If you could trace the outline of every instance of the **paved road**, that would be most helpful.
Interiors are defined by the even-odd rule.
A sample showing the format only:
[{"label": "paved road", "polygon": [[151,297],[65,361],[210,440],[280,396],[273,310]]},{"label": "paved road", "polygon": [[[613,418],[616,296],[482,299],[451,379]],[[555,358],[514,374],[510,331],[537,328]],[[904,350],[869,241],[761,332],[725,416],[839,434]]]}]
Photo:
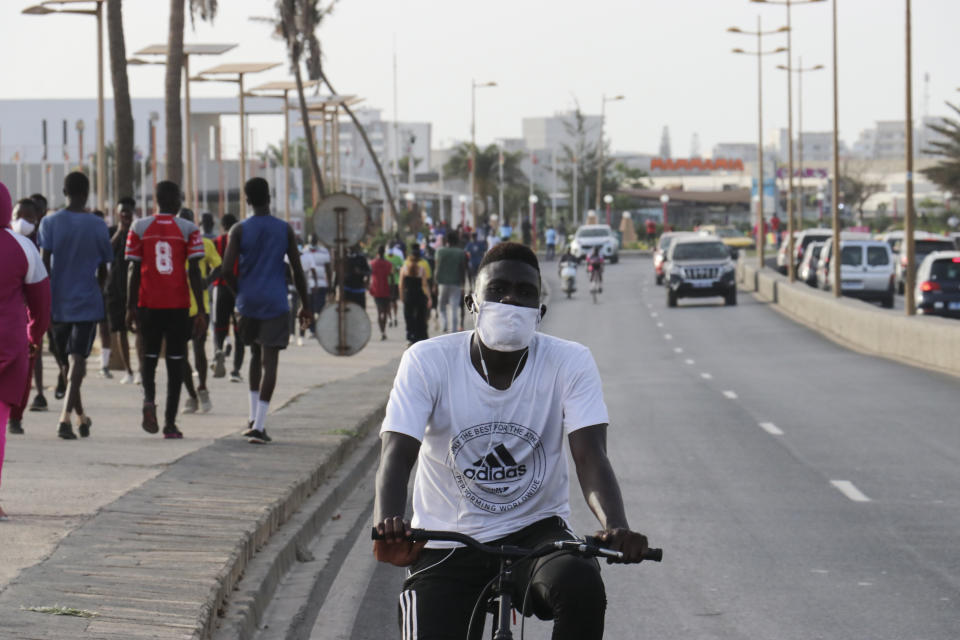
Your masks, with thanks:
[{"label": "paved road", "polygon": [[[629,259],[608,269],[606,291],[596,307],[582,294],[571,300],[553,298],[543,330],[590,345],[601,369],[611,417],[610,454],[621,481],[632,525],[666,550],[663,564],[604,568],[608,594],[607,637],[778,639],[844,638],[954,640],[960,627],[960,555],[956,554],[960,517],[960,435],[956,414],[960,383],[955,379],[848,351],[783,317],[767,305],[741,294],[739,307],[725,308],[718,301],[682,301],[678,309],[666,309],[664,290],[654,285],[649,259]],[[352,638],[396,637],[395,597],[402,574],[391,567],[379,567],[350,579],[367,585]],[[589,533],[596,525],[574,487],[574,529]],[[527,638],[548,639],[550,626],[534,621],[527,629]]]}]

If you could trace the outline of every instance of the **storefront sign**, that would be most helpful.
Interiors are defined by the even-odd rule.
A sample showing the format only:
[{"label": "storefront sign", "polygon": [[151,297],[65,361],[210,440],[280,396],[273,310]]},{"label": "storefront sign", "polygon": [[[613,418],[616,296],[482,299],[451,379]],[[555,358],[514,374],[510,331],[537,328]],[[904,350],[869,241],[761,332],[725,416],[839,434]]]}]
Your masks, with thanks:
[{"label": "storefront sign", "polygon": [[722,170],[731,171],[744,171],[744,165],[742,159],[736,159],[718,158],[714,159],[694,158],[687,159],[683,158],[679,159],[667,158],[652,158],[650,165],[650,171],[718,171]]}]

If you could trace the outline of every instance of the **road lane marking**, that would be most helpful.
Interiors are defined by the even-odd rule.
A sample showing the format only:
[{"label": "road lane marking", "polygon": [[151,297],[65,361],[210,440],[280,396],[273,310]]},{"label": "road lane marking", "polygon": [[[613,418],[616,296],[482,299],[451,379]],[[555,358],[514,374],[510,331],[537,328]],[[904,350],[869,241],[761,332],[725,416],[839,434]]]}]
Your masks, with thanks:
[{"label": "road lane marking", "polygon": [[848,498],[852,501],[857,502],[871,502],[870,498],[861,492],[852,482],[845,480],[831,480],[830,483]]},{"label": "road lane marking", "polygon": [[712,375],[709,373],[701,373],[701,377],[704,379],[708,380],[712,379]]},{"label": "road lane marking", "polygon": [[654,318],[658,317],[658,313],[657,312],[653,312],[649,315]]},{"label": "road lane marking", "polygon": [[675,347],[674,350],[674,352],[678,354],[683,353],[683,348],[679,347]]},{"label": "road lane marking", "polygon": [[656,325],[658,328],[662,328],[664,327],[664,323],[662,322],[657,322]]},{"label": "road lane marking", "polygon": [[771,422],[762,422],[758,425],[768,433],[775,436],[781,436],[785,433],[773,423]]},{"label": "road lane marking", "polygon": [[668,333],[669,334],[664,334],[664,339],[668,340],[672,340],[673,336],[672,335]]},{"label": "road lane marking", "polygon": [[695,361],[692,359],[686,359],[685,362],[687,365],[691,365],[695,364]]},{"label": "road lane marking", "polygon": [[733,400],[737,399],[737,394],[733,391],[729,390],[725,390],[724,392],[723,390],[723,395],[727,398]]}]

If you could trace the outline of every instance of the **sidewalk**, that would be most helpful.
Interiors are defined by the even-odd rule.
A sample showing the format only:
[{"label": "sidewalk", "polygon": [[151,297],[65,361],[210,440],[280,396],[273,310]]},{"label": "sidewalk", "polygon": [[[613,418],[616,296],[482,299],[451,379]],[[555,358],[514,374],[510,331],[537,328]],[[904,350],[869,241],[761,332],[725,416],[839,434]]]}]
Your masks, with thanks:
[{"label": "sidewalk", "polygon": [[[185,440],[169,442],[140,430],[141,388],[98,378],[99,357],[91,358],[84,388],[85,405],[94,422],[89,440],[61,441],[56,436],[57,408],[49,391],[50,412],[25,414],[25,436],[9,436],[0,499],[11,520],[0,525],[0,638],[204,638],[216,624],[216,615],[250,557],[328,475],[360,431],[377,425],[405,341],[402,326],[388,329],[388,341],[372,340],[359,355],[349,358],[330,357],[314,342],[289,347],[281,356],[279,380],[267,426],[275,442],[268,446],[251,446],[237,434],[246,426],[248,407],[247,385],[209,379],[213,412],[179,417]],[[66,607],[98,613],[92,618],[45,615],[21,607]],[[45,383],[55,382],[51,359],[45,356]],[[158,397],[164,396],[165,376],[158,374]]]}]

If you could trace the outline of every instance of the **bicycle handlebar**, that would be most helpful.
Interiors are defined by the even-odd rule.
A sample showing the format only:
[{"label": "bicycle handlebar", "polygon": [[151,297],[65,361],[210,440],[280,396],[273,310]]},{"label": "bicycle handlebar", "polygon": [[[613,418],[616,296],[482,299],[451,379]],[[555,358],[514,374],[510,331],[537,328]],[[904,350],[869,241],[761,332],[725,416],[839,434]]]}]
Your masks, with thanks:
[{"label": "bicycle handlebar", "polygon": [[[568,551],[589,557],[602,557],[614,560],[623,560],[623,553],[600,546],[595,537],[587,537],[583,540],[565,540],[548,543],[534,549],[527,549],[510,545],[502,545],[496,546],[485,544],[465,534],[454,532],[435,531],[422,529],[411,529],[410,541],[442,541],[457,542],[483,553],[500,557],[523,558],[534,558],[543,556],[556,551]],[[643,559],[656,562],[662,562],[662,548],[649,548],[644,552]],[[372,540],[381,540],[385,537],[374,527],[371,534]]]}]

